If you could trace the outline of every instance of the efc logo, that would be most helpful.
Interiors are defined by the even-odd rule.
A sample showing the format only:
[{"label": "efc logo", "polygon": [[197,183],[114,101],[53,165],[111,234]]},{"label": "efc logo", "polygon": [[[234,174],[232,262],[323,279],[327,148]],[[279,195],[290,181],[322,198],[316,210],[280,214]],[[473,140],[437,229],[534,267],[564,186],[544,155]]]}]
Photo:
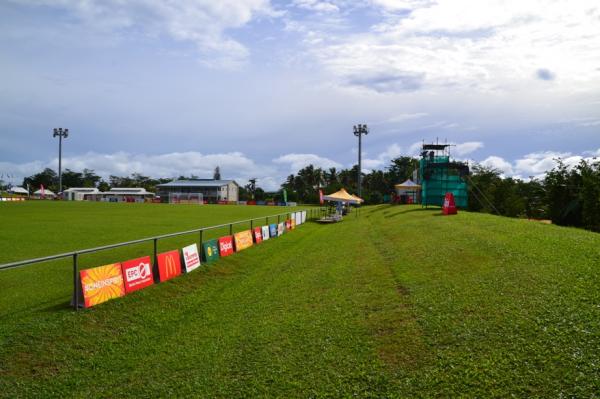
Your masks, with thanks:
[{"label": "efc logo", "polygon": [[122,263],[122,270],[124,278],[126,292],[129,293],[153,284],[154,280],[151,266],[150,257],[146,256],[146,257],[136,259],[128,261]]},{"label": "efc logo", "polygon": [[221,257],[228,256],[232,254],[233,254],[233,241],[232,236],[227,236],[219,238],[219,247],[220,255]]},{"label": "efc logo", "polygon": [[179,251],[177,250],[172,251],[160,254],[157,255],[158,260],[159,278],[161,282],[166,281],[177,276],[181,275],[181,267]]}]

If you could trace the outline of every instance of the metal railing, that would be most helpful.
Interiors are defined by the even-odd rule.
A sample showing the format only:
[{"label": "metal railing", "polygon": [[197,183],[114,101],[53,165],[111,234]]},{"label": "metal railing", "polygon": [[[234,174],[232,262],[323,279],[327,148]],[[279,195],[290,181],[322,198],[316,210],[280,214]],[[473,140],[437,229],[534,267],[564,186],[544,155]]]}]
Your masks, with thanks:
[{"label": "metal railing", "polygon": [[189,234],[198,233],[200,246],[202,245],[204,232],[221,228],[229,227],[229,235],[233,235],[233,226],[246,223],[250,223],[250,229],[254,228],[254,221],[260,220],[264,220],[267,225],[269,224],[269,219],[277,217],[277,223],[281,223],[281,215],[287,217],[293,213],[307,211],[306,220],[311,220],[323,213],[322,208],[309,208],[292,212],[293,211],[278,214],[237,221],[195,229],[161,235],[140,239],[117,243],[93,248],[79,250],[43,257],[24,260],[0,265],[0,271],[59,259],[72,258],[73,266],[73,306],[76,311],[79,307],[78,282],[78,258],[80,255],[102,251],[132,245],[153,241],[153,266],[157,265],[157,249],[159,240]]}]

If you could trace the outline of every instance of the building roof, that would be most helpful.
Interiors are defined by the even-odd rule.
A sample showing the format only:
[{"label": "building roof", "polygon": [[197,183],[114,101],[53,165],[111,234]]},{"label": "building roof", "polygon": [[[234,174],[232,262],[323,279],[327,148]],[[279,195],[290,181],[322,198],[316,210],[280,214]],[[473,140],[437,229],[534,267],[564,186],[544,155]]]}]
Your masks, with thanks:
[{"label": "building roof", "polygon": [[20,187],[16,186],[18,187],[13,187],[8,190],[9,192],[17,194],[29,194],[29,192],[25,189],[22,187]]},{"label": "building roof", "polygon": [[77,192],[84,193],[95,194],[99,193],[99,190],[97,188],[89,187],[74,187],[64,190],[64,192]]},{"label": "building roof", "polygon": [[101,194],[112,195],[154,195],[154,193],[149,192],[144,188],[111,188],[108,192],[104,192]]},{"label": "building roof", "polygon": [[177,180],[167,183],[157,185],[157,187],[220,187],[233,183],[237,186],[238,184],[233,180],[224,180],[202,179],[196,179],[192,180]]}]

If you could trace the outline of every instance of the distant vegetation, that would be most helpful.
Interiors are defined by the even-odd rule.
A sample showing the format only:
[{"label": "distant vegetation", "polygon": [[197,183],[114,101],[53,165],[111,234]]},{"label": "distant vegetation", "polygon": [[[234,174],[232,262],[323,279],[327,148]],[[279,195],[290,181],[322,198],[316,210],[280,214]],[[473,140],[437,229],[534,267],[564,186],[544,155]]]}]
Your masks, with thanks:
[{"label": "distant vegetation", "polygon": [[[472,166],[469,181],[469,211],[492,213],[511,217],[549,219],[555,224],[580,227],[600,232],[600,161],[590,162],[583,160],[576,167],[568,167],[558,158],[557,166],[547,173],[544,179],[532,179],[528,181],[503,176],[499,170],[479,165]],[[317,204],[319,188],[328,193],[344,188],[353,193],[357,193],[357,166],[339,170],[335,168],[324,169],[309,165],[288,176],[278,192],[267,192],[257,185],[257,179],[253,179],[246,185],[240,188],[239,196],[241,200],[268,200],[283,201],[283,189],[287,194],[288,201],[311,204]],[[417,158],[403,156],[392,160],[384,170],[374,170],[367,174],[363,174],[362,195],[367,204],[378,204],[390,201],[393,197],[394,185],[402,182],[411,177],[418,164]],[[128,177],[112,176],[106,181],[89,169],[78,172],[67,169],[63,173],[63,187],[96,187],[104,191],[112,187],[143,187],[149,191],[154,191],[157,184],[167,182],[172,179],[154,178],[135,173]],[[47,168],[41,172],[25,178],[22,185],[38,188],[42,185],[56,191],[58,178],[54,170]],[[220,169],[216,168],[213,176],[220,177]],[[196,178],[192,177],[180,176],[179,178]]]}]

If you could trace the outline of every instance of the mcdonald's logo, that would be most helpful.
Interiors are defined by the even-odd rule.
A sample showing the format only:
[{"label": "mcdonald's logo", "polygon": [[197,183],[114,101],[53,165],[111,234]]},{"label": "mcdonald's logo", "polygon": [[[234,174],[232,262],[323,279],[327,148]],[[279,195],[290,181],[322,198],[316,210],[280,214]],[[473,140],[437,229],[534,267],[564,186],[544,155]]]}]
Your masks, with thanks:
[{"label": "mcdonald's logo", "polygon": [[178,250],[174,250],[164,253],[158,254],[157,256],[158,260],[159,278],[161,282],[168,280],[181,274],[181,265],[179,252]]}]

